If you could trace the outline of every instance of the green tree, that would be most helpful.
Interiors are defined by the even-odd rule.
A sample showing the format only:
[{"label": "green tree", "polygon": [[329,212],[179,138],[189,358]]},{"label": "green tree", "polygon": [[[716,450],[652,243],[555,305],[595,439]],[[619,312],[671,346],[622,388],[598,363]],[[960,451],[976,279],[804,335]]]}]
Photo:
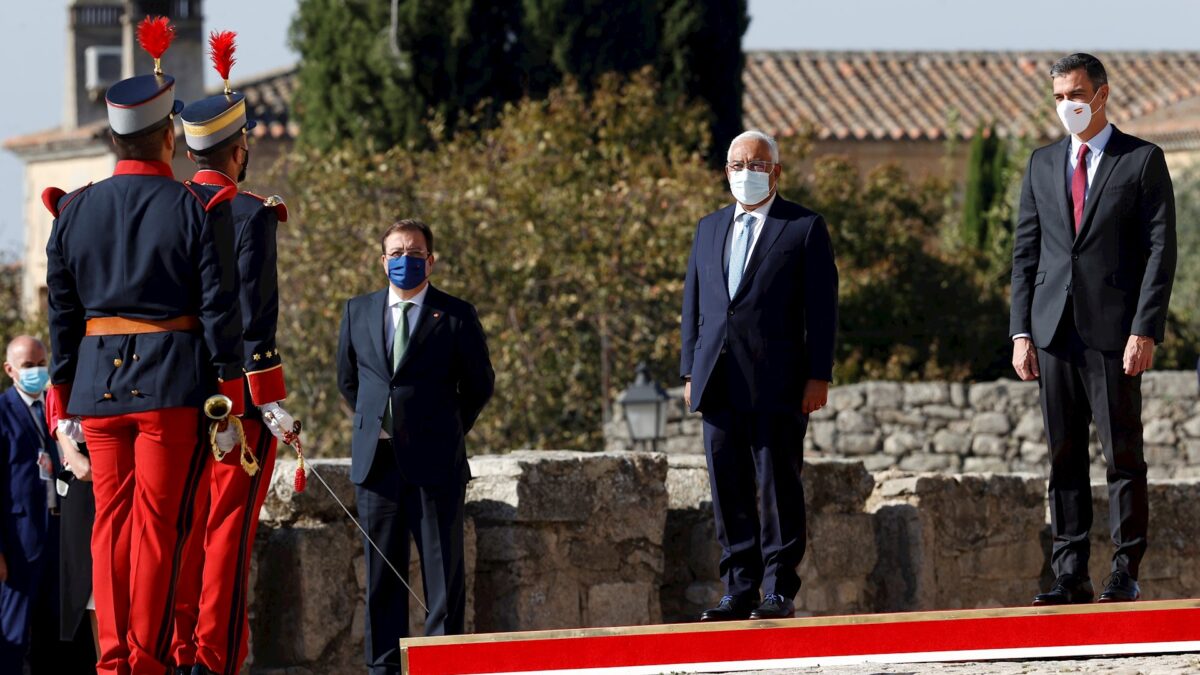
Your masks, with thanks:
[{"label": "green tree", "polygon": [[964,243],[981,250],[988,245],[990,225],[989,215],[997,201],[1004,198],[1003,170],[1007,160],[1001,140],[997,137],[994,125],[984,126],[981,122],[972,138],[968,150],[961,225],[961,236]]},{"label": "green tree", "polygon": [[291,27],[290,44],[301,54],[294,110],[301,127],[301,143],[323,150],[346,144],[383,148],[424,139],[428,115],[435,112],[451,122],[483,105],[493,112],[499,103],[522,95],[519,0],[397,0],[393,22],[393,3],[368,0],[301,0]]},{"label": "green tree", "polygon": [[665,87],[657,90],[665,103],[680,98],[705,102],[710,110],[710,129],[721,149],[740,130],[743,57],[739,43],[748,23],[745,0],[635,0],[615,3],[602,0],[399,0],[394,3],[365,0],[301,0],[291,31],[291,43],[301,55],[294,106],[303,144],[325,151],[346,143],[377,149],[429,141],[427,121],[436,118],[456,128],[465,118],[485,126],[493,123],[503,104],[524,97],[541,98],[567,78],[589,93],[606,73],[627,75],[647,65],[658,66]]}]

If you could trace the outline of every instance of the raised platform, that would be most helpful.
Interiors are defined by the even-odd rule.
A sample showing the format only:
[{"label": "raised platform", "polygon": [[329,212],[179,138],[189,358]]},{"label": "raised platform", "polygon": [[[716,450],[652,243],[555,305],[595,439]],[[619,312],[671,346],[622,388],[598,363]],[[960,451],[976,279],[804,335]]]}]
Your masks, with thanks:
[{"label": "raised platform", "polygon": [[405,639],[400,641],[405,672],[414,675],[530,673],[643,674],[670,672],[719,672],[828,665],[1042,658],[1127,654],[1200,652],[1200,600],[1176,600],[1118,604],[1100,604],[1039,608],[1030,607],[822,617],[781,620],[578,629]]}]

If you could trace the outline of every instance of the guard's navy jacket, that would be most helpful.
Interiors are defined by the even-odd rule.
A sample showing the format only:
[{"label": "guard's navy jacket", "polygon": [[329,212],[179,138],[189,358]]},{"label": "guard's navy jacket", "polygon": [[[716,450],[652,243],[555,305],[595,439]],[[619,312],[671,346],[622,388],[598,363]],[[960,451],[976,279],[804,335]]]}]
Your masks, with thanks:
[{"label": "guard's navy jacket", "polygon": [[[42,197],[55,219],[47,246],[49,325],[53,354],[51,381],[57,395],[51,405],[51,421],[61,414],[61,399],[66,398],[67,415],[108,416],[179,406],[199,406],[218,389],[235,399],[235,412],[241,412],[241,314],[237,296],[237,275],[229,189],[211,197],[173,179],[170,165],[155,161],[121,160],[111,177],[69,193],[50,187]],[[134,334],[84,336],[88,319],[114,317],[159,321],[187,317],[198,317],[196,329]]]},{"label": "guard's navy jacket", "polygon": [[[276,339],[279,304],[277,278],[277,251],[276,236],[278,223],[287,221],[287,208],[278,196],[265,197],[242,191],[232,199],[234,244],[239,282],[238,293],[242,319],[243,358],[242,366],[246,374],[246,398],[255,405],[247,405],[245,418],[260,418],[257,406],[285,399],[286,393],[282,362]],[[213,170],[199,170],[189,183],[204,197],[213,198],[223,189],[237,188],[237,183],[224,173]]]}]

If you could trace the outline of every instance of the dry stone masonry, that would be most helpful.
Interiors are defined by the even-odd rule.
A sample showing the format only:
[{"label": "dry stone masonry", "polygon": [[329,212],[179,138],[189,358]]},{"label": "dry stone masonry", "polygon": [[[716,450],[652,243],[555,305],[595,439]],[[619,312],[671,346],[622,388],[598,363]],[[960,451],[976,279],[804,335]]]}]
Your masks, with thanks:
[{"label": "dry stone masonry", "polygon": [[[1000,381],[970,384],[939,382],[869,382],[831,388],[828,406],[812,416],[806,440],[805,458],[857,458],[871,471],[894,469],[917,472],[979,472],[1047,474],[1048,462],[1036,382]],[[1143,415],[1146,458],[1151,478],[1200,478],[1200,396],[1196,373],[1189,371],[1152,371],[1143,376]],[[670,454],[704,454],[700,416],[684,413],[681,388],[670,391],[673,398],[667,437],[657,448]],[[605,427],[606,450],[633,450],[619,407]],[[1092,451],[1096,476],[1102,475],[1103,458],[1093,429]]]}]

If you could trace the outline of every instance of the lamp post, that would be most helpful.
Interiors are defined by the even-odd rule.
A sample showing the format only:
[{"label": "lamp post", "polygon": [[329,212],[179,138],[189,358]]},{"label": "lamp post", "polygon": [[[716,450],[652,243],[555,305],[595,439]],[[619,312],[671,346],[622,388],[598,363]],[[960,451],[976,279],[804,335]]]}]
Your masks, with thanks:
[{"label": "lamp post", "polygon": [[669,402],[668,394],[657,384],[651,381],[647,365],[643,362],[638,365],[635,382],[624,391],[617,400],[622,407],[631,438],[634,443],[641,444],[649,443],[652,451],[657,451],[657,442],[666,437],[666,425]]}]

